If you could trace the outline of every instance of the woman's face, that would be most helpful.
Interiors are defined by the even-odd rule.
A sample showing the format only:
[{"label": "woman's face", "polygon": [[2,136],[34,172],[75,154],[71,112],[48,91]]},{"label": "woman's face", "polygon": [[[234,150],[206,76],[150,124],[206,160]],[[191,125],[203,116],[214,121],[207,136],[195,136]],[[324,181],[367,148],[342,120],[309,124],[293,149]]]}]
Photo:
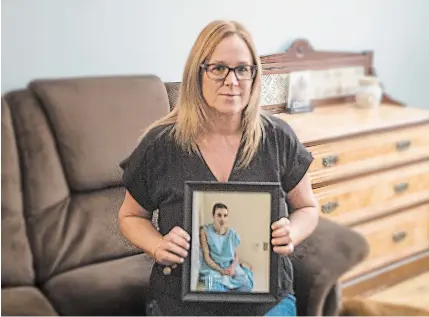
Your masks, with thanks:
[{"label": "woman's face", "polygon": [[[202,92],[205,100],[210,107],[220,113],[233,115],[241,112],[249,102],[253,80],[253,59],[250,51],[245,42],[239,37],[235,35],[223,39],[216,47],[211,57],[206,63],[209,67],[203,72],[202,85]],[[223,80],[222,78],[228,71],[228,67],[237,67],[236,72],[239,78],[238,79],[234,71],[230,70],[227,76]]]},{"label": "woman's face", "polygon": [[221,228],[225,226],[226,226],[228,219],[228,210],[223,208],[217,208],[214,213],[213,218],[214,226],[217,228]]}]

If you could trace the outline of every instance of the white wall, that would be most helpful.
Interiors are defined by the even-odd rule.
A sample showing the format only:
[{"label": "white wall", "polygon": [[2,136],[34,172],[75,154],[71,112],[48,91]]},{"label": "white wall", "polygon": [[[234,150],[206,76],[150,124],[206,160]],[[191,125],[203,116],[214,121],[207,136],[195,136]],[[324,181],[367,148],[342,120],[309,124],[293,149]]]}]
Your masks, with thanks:
[{"label": "white wall", "polygon": [[92,75],[155,73],[165,81],[180,81],[183,67],[188,53],[199,31],[211,20],[222,18],[234,19],[242,22],[250,29],[260,54],[268,54],[283,51],[295,37],[305,37],[318,49],[341,50],[375,50],[375,66],[388,91],[399,99],[414,106],[429,107],[429,82],[426,77],[429,72],[429,0],[221,0],[2,0],[2,91],[24,87],[32,78]]}]

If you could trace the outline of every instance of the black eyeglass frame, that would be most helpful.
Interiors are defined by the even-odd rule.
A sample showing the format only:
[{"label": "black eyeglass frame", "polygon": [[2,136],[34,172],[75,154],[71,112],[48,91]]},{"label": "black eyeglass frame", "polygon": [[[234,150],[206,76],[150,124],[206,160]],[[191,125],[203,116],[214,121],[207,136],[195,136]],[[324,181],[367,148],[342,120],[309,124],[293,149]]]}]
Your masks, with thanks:
[{"label": "black eyeglass frame", "polygon": [[[205,63],[200,65],[200,66],[207,74],[210,79],[217,81],[224,81],[228,76],[231,71],[233,71],[236,78],[240,81],[247,80],[251,80],[255,78],[257,72],[258,66],[256,65],[239,65],[235,67],[230,67],[227,65],[219,63]],[[208,71],[209,66],[213,66],[214,65],[220,65],[224,66],[228,68],[228,72],[226,74],[223,78],[214,78],[210,77],[210,75]],[[241,79],[237,76],[236,69],[243,66],[247,66],[252,68],[252,74],[250,78],[242,79]]]}]

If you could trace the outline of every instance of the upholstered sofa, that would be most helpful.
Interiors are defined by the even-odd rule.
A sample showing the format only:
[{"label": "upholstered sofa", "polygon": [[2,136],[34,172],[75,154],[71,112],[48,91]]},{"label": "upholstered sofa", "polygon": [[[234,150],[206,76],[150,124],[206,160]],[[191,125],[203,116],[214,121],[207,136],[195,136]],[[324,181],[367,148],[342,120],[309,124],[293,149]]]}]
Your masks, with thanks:
[{"label": "upholstered sofa", "polygon": [[[179,83],[164,83],[155,75],[127,76],[34,80],[24,89],[8,92],[2,95],[2,225],[1,229],[2,249],[2,315],[144,315],[149,276],[153,261],[131,245],[121,236],[117,220],[117,213],[124,195],[118,163],[132,151],[145,127],[168,112],[174,106]],[[362,260],[368,252],[367,244],[362,237],[348,229],[322,218],[315,233],[297,248],[293,257],[299,315],[336,315],[340,301],[338,280],[339,276]]]}]

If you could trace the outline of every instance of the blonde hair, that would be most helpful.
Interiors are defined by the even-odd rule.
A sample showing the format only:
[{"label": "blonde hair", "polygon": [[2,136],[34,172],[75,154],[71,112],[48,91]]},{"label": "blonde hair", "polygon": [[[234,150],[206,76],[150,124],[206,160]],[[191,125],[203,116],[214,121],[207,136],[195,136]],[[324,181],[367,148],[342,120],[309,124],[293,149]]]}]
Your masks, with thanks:
[{"label": "blonde hair", "polygon": [[175,124],[171,132],[174,139],[181,148],[189,153],[198,152],[196,142],[199,135],[206,132],[209,125],[207,111],[209,107],[202,94],[202,86],[201,65],[209,59],[217,45],[225,38],[236,35],[240,37],[247,45],[253,58],[254,63],[257,67],[248,104],[244,109],[242,114],[243,150],[239,159],[239,167],[245,167],[250,163],[264,135],[260,104],[261,68],[261,62],[249,33],[239,22],[218,20],[210,23],[202,30],[193,46],[186,63],[176,105],[170,113],[150,126],[148,128],[141,138],[152,128],[163,125]]}]

